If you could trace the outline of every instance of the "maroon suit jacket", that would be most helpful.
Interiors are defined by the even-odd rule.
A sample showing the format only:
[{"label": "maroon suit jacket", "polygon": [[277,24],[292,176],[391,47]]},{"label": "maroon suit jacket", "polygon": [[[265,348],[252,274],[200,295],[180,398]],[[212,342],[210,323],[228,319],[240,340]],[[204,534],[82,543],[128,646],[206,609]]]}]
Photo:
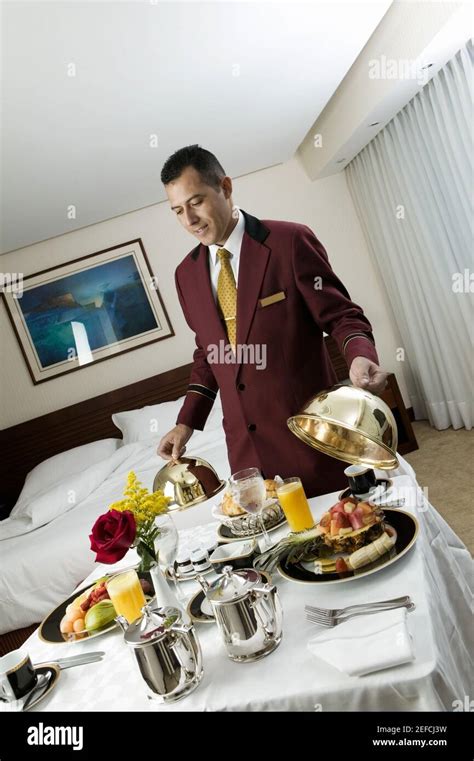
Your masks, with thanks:
[{"label": "maroon suit jacket", "polygon": [[[175,276],[178,295],[188,325],[194,331],[197,345],[188,391],[177,421],[199,430],[203,429],[218,389],[220,389],[229,462],[232,472],[248,467],[259,467],[266,478],[296,476],[301,476],[308,497],[326,493],[348,485],[343,473],[345,464],[316,451],[298,439],[287,427],[287,419],[298,412],[311,396],[337,382],[323,339],[323,330],[335,339],[349,366],[355,356],[364,356],[378,363],[371,327],[361,308],[351,301],[347,290],[331,269],[325,249],[307,226],[290,222],[267,220],[261,221],[244,211],[245,229],[240,256],[237,298],[237,344],[266,345],[266,367],[259,369],[258,364],[215,362],[215,346],[227,344],[227,339],[212,292],[208,265],[209,249],[200,244],[190,252],[177,268]],[[268,304],[264,299],[279,293],[278,299]]]}]

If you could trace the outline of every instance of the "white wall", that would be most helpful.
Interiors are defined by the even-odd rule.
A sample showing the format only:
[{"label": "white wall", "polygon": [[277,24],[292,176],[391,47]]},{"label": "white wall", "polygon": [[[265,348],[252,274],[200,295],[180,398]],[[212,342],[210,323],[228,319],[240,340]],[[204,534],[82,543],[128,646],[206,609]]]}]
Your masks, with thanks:
[{"label": "white wall", "polygon": [[[195,342],[182,316],[174,285],[174,271],[178,263],[195,246],[195,239],[184,232],[165,202],[4,255],[0,259],[0,271],[5,272],[21,272],[27,275],[129,240],[141,237],[176,335],[173,337],[35,386],[32,382],[2,301],[0,309],[1,362],[0,375],[1,406],[0,428],[5,428],[190,362]],[[374,271],[343,173],[314,182],[308,179],[296,157],[289,162],[241,177],[234,181],[233,201],[259,218],[282,219],[304,223],[312,228],[327,250],[333,267],[348,289],[354,301],[362,305],[373,326],[381,363],[388,370],[395,371],[406,403],[408,396],[401,366],[395,359],[396,348],[400,343],[387,309],[383,287]]]},{"label": "white wall", "polygon": [[[398,1],[392,4],[341,83],[302,141],[298,152],[309,178],[315,180],[339,171],[338,161],[344,158],[343,167],[367,145],[394,115],[405,106],[429,78],[454,55],[469,37],[472,13],[467,2],[402,2]],[[408,63],[416,64],[414,77],[401,76],[383,76],[370,78],[369,73],[375,62],[389,66],[395,63],[402,67]],[[322,143],[315,151],[314,134],[322,135]],[[429,63],[430,71],[423,72],[420,67]]]}]

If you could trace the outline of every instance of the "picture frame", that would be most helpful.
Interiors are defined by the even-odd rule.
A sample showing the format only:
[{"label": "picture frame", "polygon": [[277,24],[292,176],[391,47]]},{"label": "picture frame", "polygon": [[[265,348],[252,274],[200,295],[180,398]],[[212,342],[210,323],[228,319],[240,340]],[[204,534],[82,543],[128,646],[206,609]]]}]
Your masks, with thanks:
[{"label": "picture frame", "polygon": [[32,380],[35,385],[175,335],[140,237],[41,271],[23,278],[21,288],[2,293],[10,319]]}]

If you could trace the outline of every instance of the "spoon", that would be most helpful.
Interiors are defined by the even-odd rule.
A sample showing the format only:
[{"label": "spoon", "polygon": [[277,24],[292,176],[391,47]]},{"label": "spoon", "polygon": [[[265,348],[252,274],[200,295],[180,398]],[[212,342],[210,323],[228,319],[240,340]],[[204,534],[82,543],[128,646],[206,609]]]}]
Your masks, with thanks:
[{"label": "spoon", "polygon": [[21,707],[21,711],[26,711],[31,705],[34,701],[34,699],[44,692],[44,688],[49,684],[51,677],[51,671],[47,674],[39,674],[38,676],[37,683],[26,697]]}]

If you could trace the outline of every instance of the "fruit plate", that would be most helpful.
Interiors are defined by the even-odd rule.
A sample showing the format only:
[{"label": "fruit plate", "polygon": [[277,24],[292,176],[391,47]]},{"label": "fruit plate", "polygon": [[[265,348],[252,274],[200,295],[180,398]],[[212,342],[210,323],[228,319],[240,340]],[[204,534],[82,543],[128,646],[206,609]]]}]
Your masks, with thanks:
[{"label": "fruit plate", "polygon": [[387,524],[395,529],[397,537],[394,547],[375,561],[356,570],[343,573],[321,573],[314,570],[315,562],[302,562],[291,564],[284,561],[278,564],[277,568],[281,576],[291,581],[307,584],[322,584],[339,583],[356,580],[383,569],[399,560],[409,551],[416,541],[419,530],[418,520],[410,514],[401,510],[384,508],[384,512]]},{"label": "fruit plate", "polygon": [[[77,590],[68,598],[48,614],[40,625],[38,633],[40,639],[44,642],[54,644],[69,644],[92,639],[115,629],[119,627],[114,620],[108,625],[101,629],[91,633],[69,634],[63,634],[60,630],[60,623],[66,613],[67,607],[77,598],[86,592],[90,592],[99,581],[98,578],[94,583],[82,590]],[[146,572],[137,572],[140,579],[144,579],[152,585],[152,581],[150,573]],[[109,576],[115,575],[112,573],[100,578],[105,579]]]}]

